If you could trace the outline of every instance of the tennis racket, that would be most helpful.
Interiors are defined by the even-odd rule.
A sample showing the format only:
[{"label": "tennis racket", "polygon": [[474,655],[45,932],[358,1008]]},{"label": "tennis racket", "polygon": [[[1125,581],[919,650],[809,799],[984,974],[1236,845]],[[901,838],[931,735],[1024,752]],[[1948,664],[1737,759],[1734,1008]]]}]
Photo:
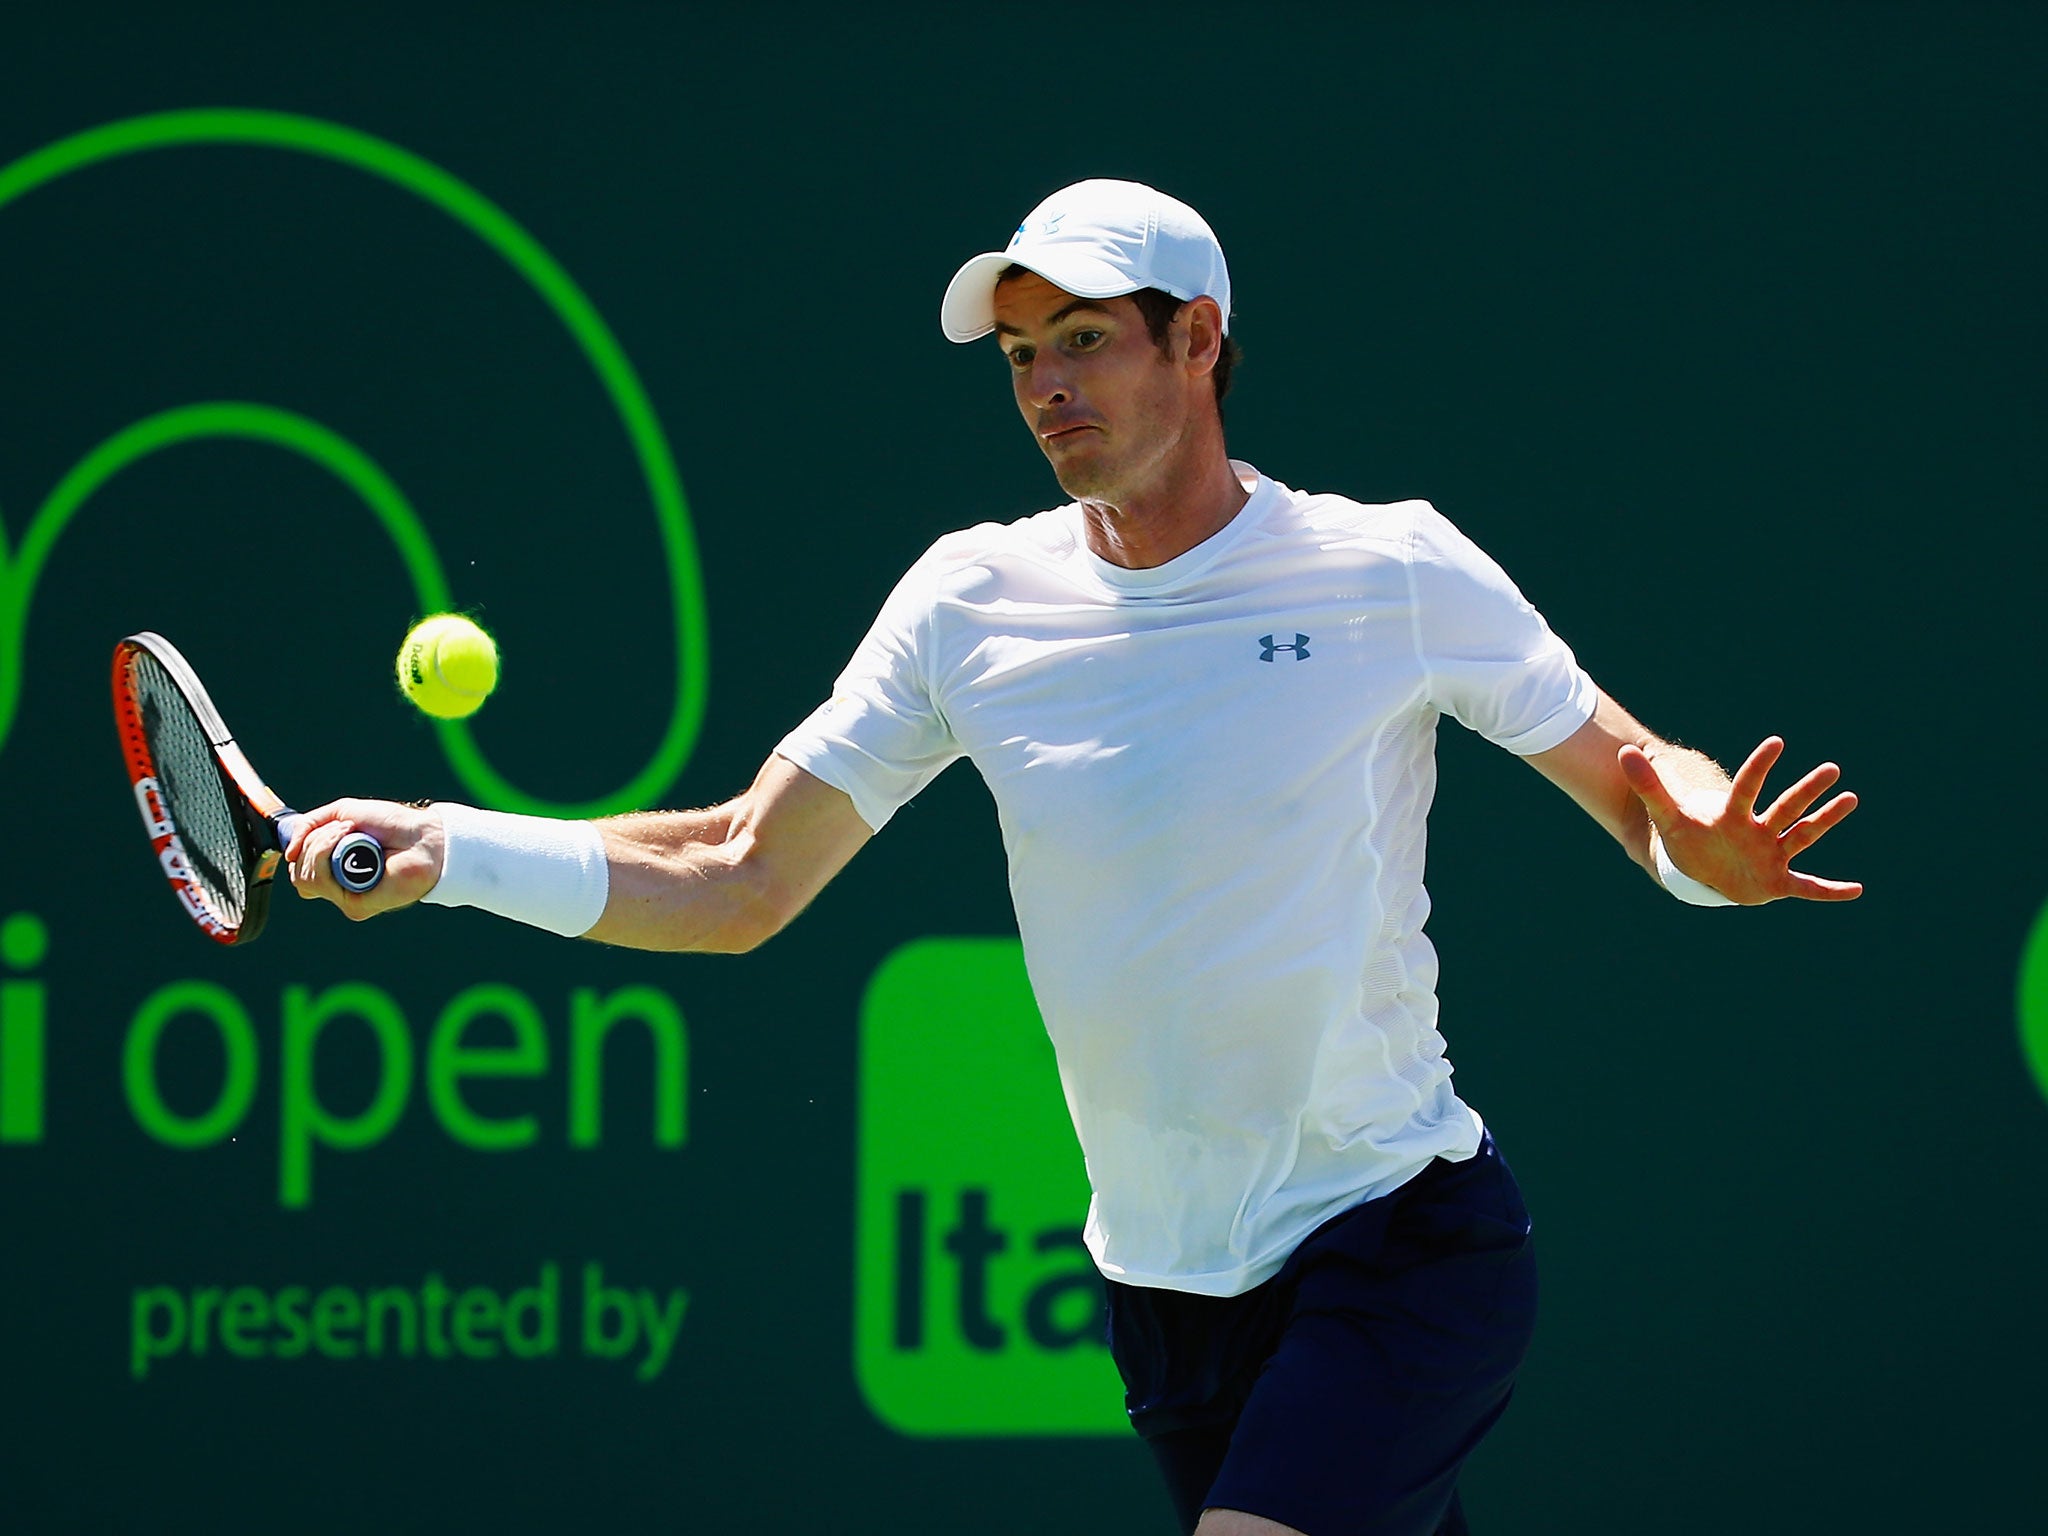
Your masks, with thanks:
[{"label": "tennis racket", "polygon": [[[162,870],[182,907],[204,932],[224,945],[246,944],[260,935],[268,914],[271,883],[301,819],[260,779],[231,735],[193,668],[168,640],[148,631],[121,639],[113,654],[112,687],[117,726],[137,804]],[[365,833],[349,833],[334,848],[330,864],[337,882],[352,893],[374,889],[384,874],[383,848]]]}]

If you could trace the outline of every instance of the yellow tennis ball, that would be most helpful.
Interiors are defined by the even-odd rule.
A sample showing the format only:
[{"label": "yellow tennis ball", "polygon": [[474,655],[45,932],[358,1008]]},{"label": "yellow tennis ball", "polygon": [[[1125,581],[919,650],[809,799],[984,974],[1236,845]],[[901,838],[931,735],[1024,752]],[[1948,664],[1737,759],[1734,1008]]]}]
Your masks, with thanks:
[{"label": "yellow tennis ball", "polygon": [[498,679],[498,651],[492,637],[468,617],[450,612],[428,616],[408,631],[395,663],[398,685],[407,698],[424,713],[442,719],[461,719],[475,712],[494,689]]}]

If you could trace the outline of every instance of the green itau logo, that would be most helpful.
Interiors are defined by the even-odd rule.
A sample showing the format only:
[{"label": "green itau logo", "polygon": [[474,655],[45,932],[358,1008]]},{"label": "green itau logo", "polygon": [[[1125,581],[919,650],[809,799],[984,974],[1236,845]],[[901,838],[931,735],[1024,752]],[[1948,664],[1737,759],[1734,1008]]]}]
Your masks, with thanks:
[{"label": "green itau logo", "polygon": [[2048,1096],[2048,906],[2044,906],[2033,924],[2023,950],[2016,999],[2022,1054],[2042,1095]]},{"label": "green itau logo", "polygon": [[[16,975],[0,980],[0,1144],[32,1144],[42,1141],[44,1123],[45,1002],[42,984]],[[15,913],[0,924],[0,972],[31,973],[46,955],[49,934],[40,920],[30,913]]]},{"label": "green itau logo", "polygon": [[1127,1435],[1121,1387],[1106,1346],[1101,1285],[1080,1238],[1089,1195],[1082,1159],[1068,1120],[1053,1055],[1014,939],[925,939],[907,944],[885,959],[868,986],[860,1021],[855,1366],[863,1396],[882,1422],[917,1436]]}]

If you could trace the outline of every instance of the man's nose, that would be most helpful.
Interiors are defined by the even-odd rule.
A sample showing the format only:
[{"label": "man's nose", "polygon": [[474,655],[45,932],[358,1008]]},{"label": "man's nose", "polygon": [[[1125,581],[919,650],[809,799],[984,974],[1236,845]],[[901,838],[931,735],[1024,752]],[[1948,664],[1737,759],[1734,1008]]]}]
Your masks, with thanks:
[{"label": "man's nose", "polygon": [[1042,355],[1033,360],[1026,386],[1027,398],[1032,405],[1041,410],[1054,405],[1070,403],[1073,398],[1073,385],[1059,359],[1048,359]]}]

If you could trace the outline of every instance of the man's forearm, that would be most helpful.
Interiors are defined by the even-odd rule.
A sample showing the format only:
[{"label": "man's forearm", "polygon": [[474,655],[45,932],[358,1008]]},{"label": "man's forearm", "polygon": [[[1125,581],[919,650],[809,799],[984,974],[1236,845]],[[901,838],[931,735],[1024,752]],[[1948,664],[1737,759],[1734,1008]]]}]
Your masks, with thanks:
[{"label": "man's forearm", "polygon": [[615,830],[631,842],[650,841],[669,847],[680,848],[690,845],[714,845],[726,842],[739,811],[740,801],[732,800],[717,806],[687,811],[640,811],[604,818],[597,823],[601,832]]},{"label": "man's forearm", "polygon": [[871,835],[848,796],[779,757],[771,757],[748,790],[733,800],[703,811],[632,814],[599,823],[611,881],[603,916],[585,936],[603,942],[652,950],[738,952],[757,946],[793,920]]},{"label": "man's forearm", "polygon": [[748,839],[741,832],[740,801],[698,811],[633,813],[598,822],[609,865],[610,889],[602,918],[584,937],[619,946],[662,951],[737,952],[755,947],[779,927],[760,869],[746,858]]}]

